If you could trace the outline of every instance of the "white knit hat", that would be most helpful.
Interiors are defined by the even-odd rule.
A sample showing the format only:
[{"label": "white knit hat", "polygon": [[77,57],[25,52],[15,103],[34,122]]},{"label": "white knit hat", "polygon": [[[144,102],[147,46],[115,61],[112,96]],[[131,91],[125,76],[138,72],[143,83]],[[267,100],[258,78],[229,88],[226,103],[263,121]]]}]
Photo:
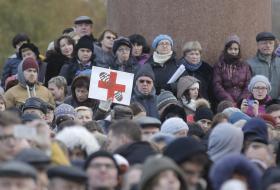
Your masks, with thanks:
[{"label": "white knit hat", "polygon": [[251,79],[251,80],[248,86],[249,93],[250,92],[252,92],[254,87],[257,82],[262,82],[266,84],[267,88],[267,90],[268,94],[271,90],[271,85],[267,77],[266,77],[262,75],[256,75],[252,78]]},{"label": "white knit hat", "polygon": [[164,122],[161,127],[161,132],[163,133],[174,134],[184,129],[189,130],[189,128],[186,122],[184,122],[182,118],[175,117],[171,117],[173,118],[170,118],[164,121]]}]

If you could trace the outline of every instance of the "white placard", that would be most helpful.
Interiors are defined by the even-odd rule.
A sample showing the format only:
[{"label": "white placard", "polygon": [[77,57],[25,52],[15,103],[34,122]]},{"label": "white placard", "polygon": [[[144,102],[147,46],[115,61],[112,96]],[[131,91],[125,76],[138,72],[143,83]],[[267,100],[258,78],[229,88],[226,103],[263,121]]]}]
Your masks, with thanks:
[{"label": "white placard", "polygon": [[130,104],[131,94],[132,94],[133,82],[134,74],[104,68],[98,67],[93,66],[92,69],[90,85],[89,92],[89,98],[101,100],[105,100],[112,99],[114,103],[128,105]]}]

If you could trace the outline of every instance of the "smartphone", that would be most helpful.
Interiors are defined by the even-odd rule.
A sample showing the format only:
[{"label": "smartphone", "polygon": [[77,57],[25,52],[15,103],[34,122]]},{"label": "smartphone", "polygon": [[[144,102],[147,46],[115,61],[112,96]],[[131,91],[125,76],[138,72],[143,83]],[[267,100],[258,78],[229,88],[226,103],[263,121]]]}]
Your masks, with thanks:
[{"label": "smartphone", "polygon": [[36,128],[28,126],[22,125],[16,125],[14,129],[14,135],[16,138],[20,138],[24,139],[33,140],[37,137],[37,132]]}]

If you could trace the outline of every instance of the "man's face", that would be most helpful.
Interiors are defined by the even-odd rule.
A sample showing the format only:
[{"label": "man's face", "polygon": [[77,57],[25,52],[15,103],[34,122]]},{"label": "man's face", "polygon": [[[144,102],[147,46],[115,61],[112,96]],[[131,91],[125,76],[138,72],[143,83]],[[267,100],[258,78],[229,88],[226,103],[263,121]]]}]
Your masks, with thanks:
[{"label": "man's face", "polygon": [[203,130],[205,132],[206,132],[211,128],[212,122],[211,120],[207,119],[202,119],[198,121],[197,122]]},{"label": "man's face", "polygon": [[92,34],[92,24],[86,23],[80,23],[75,25],[75,30],[81,38],[83,36],[85,35],[89,35],[88,36]]},{"label": "man's face", "polygon": [[60,178],[54,178],[54,180],[53,178],[49,184],[49,186],[48,190],[67,190],[65,189],[70,190],[84,190],[85,188],[85,184],[82,184],[74,182]]},{"label": "man's face", "polygon": [[126,45],[122,45],[117,49],[116,54],[116,55],[120,63],[122,63],[128,61],[129,57],[130,57],[130,53],[131,49],[127,46]]},{"label": "man's face", "polygon": [[38,74],[37,70],[34,68],[30,68],[23,71],[23,73],[24,77],[27,82],[31,84],[35,84],[37,82]]},{"label": "man's face", "polygon": [[119,136],[114,135],[112,131],[110,130],[108,134],[107,143],[107,149],[109,152],[113,152],[118,148],[123,145],[124,145],[124,144],[122,140]]},{"label": "man's face", "polygon": [[104,35],[104,37],[102,41],[101,42],[102,48],[107,49],[112,49],[114,41],[116,38],[117,37],[113,34],[109,32],[106,32]]},{"label": "man's face", "polygon": [[64,90],[63,88],[59,88],[53,83],[49,83],[48,86],[48,88],[52,94],[55,100],[55,101],[59,101],[63,100],[64,96]]},{"label": "man's face", "polygon": [[22,59],[26,59],[24,58],[30,57],[36,60],[37,60],[36,54],[31,50],[29,49],[23,49],[22,52]]},{"label": "man's face", "polygon": [[276,123],[276,126],[274,126],[280,129],[280,110],[276,111],[275,111],[269,114],[275,119]]},{"label": "man's face", "polygon": [[144,95],[149,95],[152,91],[154,85],[153,84],[153,80],[149,77],[146,76],[142,76],[137,79],[136,84],[138,91]]},{"label": "man's face", "polygon": [[14,132],[13,134],[14,127],[10,126],[11,127],[4,127],[6,128],[0,127],[0,161],[5,161],[13,159],[13,158],[17,152],[17,147],[18,141],[14,136]]},{"label": "man's face", "polygon": [[92,55],[92,51],[90,49],[84,48],[80,48],[78,51],[78,56],[79,60],[83,63],[88,63],[90,60]]},{"label": "man's face", "polygon": [[266,40],[264,41],[260,41],[257,43],[257,47],[260,52],[265,55],[272,55],[273,52],[275,47],[275,41],[273,40]]},{"label": "man's face", "polygon": [[110,158],[104,157],[97,157],[91,161],[89,166],[86,171],[87,172],[89,189],[99,189],[104,188],[113,189],[117,186],[118,182],[118,172],[116,167],[114,163]]},{"label": "man's face", "polygon": [[75,90],[75,94],[78,102],[83,102],[87,100],[88,98],[88,94],[89,92],[87,88],[83,87],[76,87]]},{"label": "man's face", "polygon": [[200,165],[195,163],[189,162],[185,162],[181,164],[180,167],[183,171],[185,175],[185,179],[189,187],[193,187],[191,189],[195,187],[198,183],[202,174],[203,170],[203,167]]},{"label": "man's face", "polygon": [[157,53],[159,54],[166,55],[164,54],[169,54],[172,50],[172,49],[170,41],[166,40],[161,40],[158,44],[156,48]]},{"label": "man's face", "polygon": [[77,113],[77,120],[80,121],[82,125],[83,125],[88,122],[91,121],[92,121],[93,117],[92,119],[92,112],[88,110],[79,110]]},{"label": "man's face", "polygon": [[151,137],[155,134],[159,132],[159,128],[155,126],[151,126],[153,125],[149,126],[146,126],[142,128],[141,129],[142,135],[142,139],[145,141],[150,141]]}]

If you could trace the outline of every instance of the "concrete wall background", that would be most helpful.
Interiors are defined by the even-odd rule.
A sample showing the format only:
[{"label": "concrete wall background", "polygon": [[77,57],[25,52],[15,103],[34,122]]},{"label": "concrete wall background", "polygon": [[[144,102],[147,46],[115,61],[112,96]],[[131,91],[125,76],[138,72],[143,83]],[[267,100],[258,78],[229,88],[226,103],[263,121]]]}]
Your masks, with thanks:
[{"label": "concrete wall background", "polygon": [[217,61],[219,55],[224,46],[224,42],[227,36],[235,33],[240,36],[242,48],[243,57],[246,58],[255,54],[256,48],[255,35],[261,31],[271,31],[271,0],[194,0],[108,0],[107,13],[107,27],[125,36],[135,33],[139,33],[145,36],[150,44],[154,37],[160,33],[165,33],[171,35],[174,39],[178,57],[181,57],[181,48],[186,41],[192,40],[196,40],[200,41],[203,47],[203,58],[211,64]]}]

